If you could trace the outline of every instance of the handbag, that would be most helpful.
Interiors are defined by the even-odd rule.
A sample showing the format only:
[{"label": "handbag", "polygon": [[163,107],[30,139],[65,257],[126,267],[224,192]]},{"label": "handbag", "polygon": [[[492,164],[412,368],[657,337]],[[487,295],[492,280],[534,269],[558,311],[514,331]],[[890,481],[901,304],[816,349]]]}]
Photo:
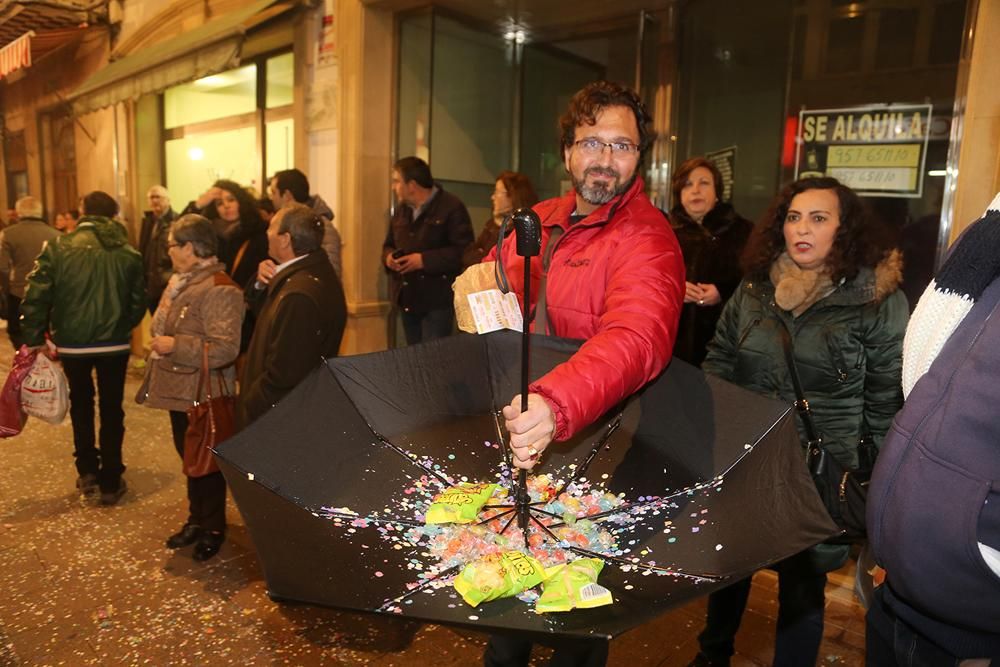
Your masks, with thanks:
[{"label": "handbag", "polygon": [[208,366],[208,343],[204,342],[203,349],[201,375],[199,382],[199,394],[204,387],[205,400],[194,404],[187,412],[188,426],[185,434],[183,454],[183,472],[189,477],[198,478],[220,471],[213,455],[213,447],[235,434],[235,398],[230,396],[221,373],[219,383],[222,395],[211,396],[211,371]]},{"label": "handbag", "polygon": [[803,424],[807,439],[807,465],[822,501],[828,513],[842,532],[827,543],[847,544],[866,540],[866,498],[877,451],[868,437],[861,437],[858,447],[859,463],[858,468],[847,468],[826,450],[816,428],[809,404],[804,395],[794,358],[791,335],[783,322],[779,331],[796,398],[795,405]]},{"label": "handbag", "polygon": [[53,424],[60,424],[66,416],[69,406],[69,395],[68,382],[60,364],[43,354],[38,354],[28,374],[24,379],[21,389],[21,406],[26,414]]}]

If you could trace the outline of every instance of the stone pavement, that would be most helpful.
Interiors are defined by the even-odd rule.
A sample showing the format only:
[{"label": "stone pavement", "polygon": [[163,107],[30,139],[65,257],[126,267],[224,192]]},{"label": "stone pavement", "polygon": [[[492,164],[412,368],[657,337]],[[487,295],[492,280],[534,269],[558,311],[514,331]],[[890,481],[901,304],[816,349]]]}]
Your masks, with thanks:
[{"label": "stone pavement", "polygon": [[[165,548],[162,541],[184,523],[186,506],[184,478],[172,446],[167,413],[138,406],[131,402],[142,376],[140,371],[131,367],[126,392],[126,439],[124,452],[129,490],[117,507],[102,507],[76,494],[69,419],[57,427],[32,419],[22,434],[0,444],[0,666],[27,665],[427,665],[438,667],[481,664],[484,634],[375,616],[270,602],[249,536],[235,507],[230,503],[228,540],[217,557],[203,564],[192,561],[190,547],[174,552]],[[687,664],[697,650],[696,636],[703,620],[704,601],[694,602],[612,641],[610,665],[674,667]],[[830,578],[827,627],[819,665],[863,665],[863,613],[849,593],[853,572],[849,567]],[[774,575],[758,573],[737,645],[736,665],[766,665],[771,661],[776,608]],[[6,377],[12,354],[5,336],[0,332],[0,377]],[[544,664],[545,651],[536,651],[534,664]]]}]

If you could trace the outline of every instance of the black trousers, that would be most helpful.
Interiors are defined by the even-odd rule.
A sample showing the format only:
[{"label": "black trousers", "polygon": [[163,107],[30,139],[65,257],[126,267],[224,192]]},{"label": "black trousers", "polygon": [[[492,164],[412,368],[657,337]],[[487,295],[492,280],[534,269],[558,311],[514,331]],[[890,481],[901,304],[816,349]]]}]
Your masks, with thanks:
[{"label": "black trousers", "polygon": [[[609,645],[607,641],[603,640],[560,640],[546,641],[545,644],[554,648],[554,652],[549,662],[549,667],[604,667],[607,662]],[[501,635],[491,635],[484,654],[484,667],[524,667],[528,665],[533,643],[530,639],[521,636]]]},{"label": "black trousers", "polygon": [[[801,552],[773,566],[778,573],[779,595],[779,609],[777,622],[774,667],[799,667],[816,663],[823,632],[826,573],[816,573],[808,552]],[[701,652],[713,662],[727,665],[735,650],[734,642],[751,589],[751,576],[709,594],[706,627],[698,636]]]},{"label": "black trousers", "polygon": [[[101,492],[114,492],[119,488],[121,477],[125,469],[122,460],[122,447],[125,430],[122,404],[128,360],[128,353],[102,357],[83,357],[61,356],[70,391],[70,412],[74,441],[74,453],[78,475],[91,474],[97,475]],[[96,370],[97,380],[96,392],[99,399],[100,426],[99,435],[95,440],[95,390],[93,374]]]},{"label": "black trousers", "polygon": [[18,350],[23,341],[22,340],[21,325],[19,320],[20,314],[19,306],[21,302],[20,298],[8,293],[7,296],[7,309],[6,313],[8,336],[15,350]]},{"label": "black trousers", "polygon": [[[222,472],[217,472],[201,477],[187,477],[187,494],[189,505],[188,523],[199,526],[206,531],[225,532],[226,526],[225,512],[226,496],[226,485]],[[187,412],[169,411],[173,439],[176,450],[183,460],[184,436],[188,426]]]}]

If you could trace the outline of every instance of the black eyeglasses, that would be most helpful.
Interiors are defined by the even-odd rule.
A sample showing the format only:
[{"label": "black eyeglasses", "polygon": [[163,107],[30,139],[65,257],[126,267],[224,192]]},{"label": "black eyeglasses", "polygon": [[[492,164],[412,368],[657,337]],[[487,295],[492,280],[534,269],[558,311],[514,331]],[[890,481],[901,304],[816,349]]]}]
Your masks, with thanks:
[{"label": "black eyeglasses", "polygon": [[181,242],[178,242],[171,241],[167,243],[168,250],[170,248],[179,247],[184,245],[189,242],[185,241]]},{"label": "black eyeglasses", "polygon": [[638,152],[639,146],[626,141],[610,142],[604,142],[594,138],[586,138],[573,143],[583,153],[589,155],[601,155],[607,147],[611,150],[612,155],[621,156],[634,154]]}]

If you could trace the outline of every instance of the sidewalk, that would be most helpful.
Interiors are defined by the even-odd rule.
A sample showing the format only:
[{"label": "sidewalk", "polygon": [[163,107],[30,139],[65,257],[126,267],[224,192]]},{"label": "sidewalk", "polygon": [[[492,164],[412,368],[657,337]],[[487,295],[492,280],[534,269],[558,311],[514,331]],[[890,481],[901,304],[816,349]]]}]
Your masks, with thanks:
[{"label": "sidewalk", "polygon": [[[76,494],[70,419],[56,427],[33,419],[20,436],[0,443],[0,665],[424,665],[440,667],[481,664],[485,635],[379,616],[276,604],[270,600],[244,523],[230,500],[228,539],[218,556],[203,564],[191,560],[191,547],[174,552],[163,547],[164,539],[182,525],[186,515],[185,483],[171,441],[167,414],[132,403],[142,372],[130,367],[126,392],[125,477],[130,488],[118,506],[102,507]],[[610,665],[673,667],[686,665],[697,650],[696,636],[703,621],[704,601],[698,601],[668,614],[613,641]],[[819,661],[823,665],[863,665],[863,613],[850,596],[853,570],[844,570],[830,578],[826,636]],[[765,665],[771,659],[776,608],[773,574],[758,573],[737,645],[740,652],[733,665]],[[5,378],[12,355],[6,336],[0,333],[0,374]],[[534,663],[544,664],[545,651],[539,651]]]}]

